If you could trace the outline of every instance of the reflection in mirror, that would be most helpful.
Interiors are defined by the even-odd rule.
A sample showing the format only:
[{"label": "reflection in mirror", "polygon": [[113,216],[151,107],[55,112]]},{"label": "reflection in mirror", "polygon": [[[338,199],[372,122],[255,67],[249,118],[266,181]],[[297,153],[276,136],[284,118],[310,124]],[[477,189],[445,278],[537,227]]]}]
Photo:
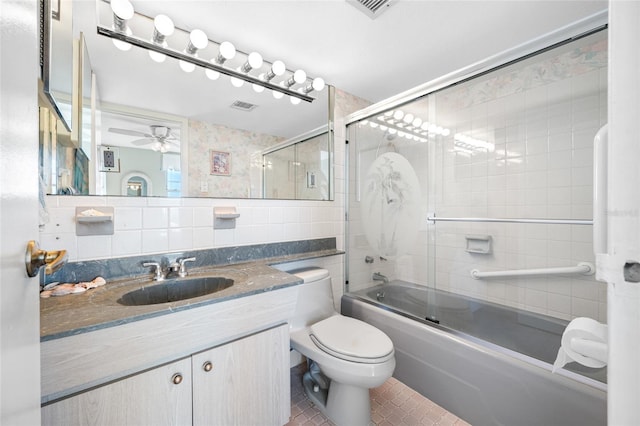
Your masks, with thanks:
[{"label": "reflection in mirror", "polygon": [[[294,105],[287,98],[277,99],[267,90],[257,93],[249,83],[239,88],[233,86],[225,74],[212,81],[200,66],[190,73],[183,72],[174,58],[168,57],[160,64],[150,59],[147,50],[133,46],[127,51],[118,50],[111,39],[97,33],[96,7],[108,7],[110,3],[101,1],[62,1],[73,4],[73,35],[82,34],[93,73],[92,132],[82,131],[76,146],[71,145],[62,156],[53,151],[51,161],[40,172],[47,175],[46,168],[59,171],[48,188],[51,194],[76,194],[80,192],[75,186],[77,174],[87,169],[88,193],[99,195],[128,195],[128,181],[122,178],[131,173],[147,176],[146,192],[132,191],[137,196],[260,198],[265,197],[263,179],[263,153],[282,143],[328,123],[332,88],[312,92],[315,101]],[[162,2],[146,3],[136,3],[143,14],[128,22],[129,26],[147,25],[144,16],[155,16],[162,13]],[[323,195],[318,191],[302,194],[300,185],[292,192],[284,188],[275,192],[294,198],[300,196],[317,199],[331,199],[331,193]],[[318,186],[329,174],[329,162],[322,173],[309,172],[310,186]],[[201,50],[202,56],[215,57],[217,52]],[[166,40],[171,45],[183,43],[168,36]],[[288,72],[272,80],[279,85],[280,79],[289,77]],[[228,164],[224,169],[217,166],[221,160]],[[234,61],[243,56],[239,50]],[[83,167],[73,167],[76,160]],[[171,37],[180,38],[177,31]],[[100,102],[96,100],[100,88]],[[299,179],[307,179],[306,172]],[[258,76],[256,69],[250,75]],[[81,151],[76,157],[74,149]]]},{"label": "reflection in mirror", "polygon": [[40,6],[42,7],[43,18],[42,27],[42,70],[43,90],[50,102],[50,107],[58,116],[62,125],[69,132],[72,128],[72,112],[71,108],[73,80],[73,63],[72,1],[41,0]]},{"label": "reflection in mirror", "polygon": [[300,199],[317,200],[330,200],[330,194],[329,174],[330,168],[330,156],[329,133],[325,126],[299,138],[281,144],[263,153],[264,187],[264,198]]},{"label": "reflection in mirror", "polygon": [[[98,148],[98,176],[96,190],[97,195],[112,195],[180,197],[182,193],[181,172],[181,148],[184,130],[187,126],[187,121],[179,117],[126,107],[112,105],[102,103],[101,108],[100,144]],[[131,179],[138,183],[137,191],[128,184]]]},{"label": "reflection in mirror", "polygon": [[[109,7],[109,2],[73,1],[74,34],[83,33],[95,79],[94,92],[100,88],[100,104],[94,103],[91,145],[83,143],[81,147],[88,159],[89,193],[100,195],[123,195],[123,176],[137,171],[149,177],[145,196],[264,198],[262,153],[277,145],[328,123],[332,88],[312,92],[315,101],[294,105],[286,98],[277,100],[268,89],[258,94],[249,83],[239,88],[233,86],[225,74],[212,81],[200,66],[190,73],[183,72],[176,59],[167,56],[162,64],[152,61],[147,50],[137,47],[124,51],[118,50],[110,38],[97,34],[96,7]],[[161,2],[135,3],[147,17],[163,13]],[[71,180],[61,185],[68,190],[61,191],[60,178],[50,187],[50,193],[78,193],[73,186],[74,170],[70,171]],[[60,158],[58,166],[50,165],[54,169],[76,157],[71,150]],[[210,42],[210,51],[198,51],[203,57],[216,57],[218,48]],[[165,39],[171,45],[185,46],[177,33]],[[137,16],[127,24],[133,28],[139,20],[143,26],[147,24],[143,15]],[[310,175],[320,183],[324,176],[331,176],[328,170]],[[316,191],[313,199],[330,199],[331,193],[325,196]],[[189,15],[197,10],[191,10],[181,20],[187,28]],[[273,79],[275,84],[290,76],[286,74]],[[216,166],[221,160],[229,166],[223,169]],[[243,56],[238,45],[237,60]],[[249,73],[258,78],[257,69]],[[297,197],[299,191],[294,191],[290,197]],[[147,34],[147,27],[139,34]]]}]

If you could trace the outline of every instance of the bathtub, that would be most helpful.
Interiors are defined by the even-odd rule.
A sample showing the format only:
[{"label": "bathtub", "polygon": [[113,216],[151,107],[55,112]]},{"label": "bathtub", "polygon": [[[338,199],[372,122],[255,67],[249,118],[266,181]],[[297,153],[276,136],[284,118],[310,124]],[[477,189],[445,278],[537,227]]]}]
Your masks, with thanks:
[{"label": "bathtub", "polygon": [[388,284],[380,285],[357,292],[344,294],[341,302],[342,314],[366,321],[384,331],[394,341],[397,365],[393,376],[441,406],[475,426],[494,425],[516,426],[535,425],[553,426],[578,425],[606,425],[606,371],[575,367],[573,363],[559,373],[551,374],[551,365],[556,357],[562,332],[568,322],[400,281],[393,281]]}]

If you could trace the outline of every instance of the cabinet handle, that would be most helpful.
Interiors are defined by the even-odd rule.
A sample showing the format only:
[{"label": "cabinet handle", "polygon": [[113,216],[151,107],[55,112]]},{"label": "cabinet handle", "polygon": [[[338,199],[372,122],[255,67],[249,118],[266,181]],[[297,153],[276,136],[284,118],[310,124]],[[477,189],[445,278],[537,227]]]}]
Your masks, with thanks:
[{"label": "cabinet handle", "polygon": [[183,379],[183,376],[179,373],[177,373],[173,375],[171,380],[174,384],[178,385],[178,384],[182,383]]},{"label": "cabinet handle", "polygon": [[209,372],[213,369],[213,365],[212,362],[208,361],[203,364],[203,369],[205,372]]}]

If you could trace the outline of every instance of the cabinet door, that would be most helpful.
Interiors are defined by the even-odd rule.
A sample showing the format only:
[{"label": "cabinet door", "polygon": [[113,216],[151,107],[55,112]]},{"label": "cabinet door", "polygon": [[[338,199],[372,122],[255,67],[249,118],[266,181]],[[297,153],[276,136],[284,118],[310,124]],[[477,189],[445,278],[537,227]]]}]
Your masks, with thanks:
[{"label": "cabinet door", "polygon": [[107,426],[120,425],[190,425],[192,421],[191,388],[191,358],[181,360],[120,380],[42,407],[42,425],[103,425]]},{"label": "cabinet door", "polygon": [[212,425],[283,425],[289,421],[290,407],[289,339],[288,324],[265,331],[192,356],[193,382],[193,417],[195,426]]}]

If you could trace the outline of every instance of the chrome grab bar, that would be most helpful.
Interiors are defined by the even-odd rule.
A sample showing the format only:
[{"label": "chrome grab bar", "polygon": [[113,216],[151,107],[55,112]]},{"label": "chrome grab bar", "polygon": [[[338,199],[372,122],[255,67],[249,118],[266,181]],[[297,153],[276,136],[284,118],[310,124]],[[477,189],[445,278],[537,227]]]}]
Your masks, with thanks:
[{"label": "chrome grab bar", "polygon": [[456,218],[444,217],[428,216],[427,221],[434,223],[438,221],[449,222],[485,222],[508,223],[517,223],[540,224],[555,224],[578,225],[593,225],[593,220],[569,219],[536,219],[514,218],[485,218],[463,217]]},{"label": "chrome grab bar", "polygon": [[574,274],[593,275],[595,272],[595,267],[593,264],[586,262],[580,262],[578,265],[569,267],[542,268],[536,269],[530,269],[512,270],[500,271],[482,272],[474,269],[469,272],[474,279],[489,278],[507,277],[516,276],[533,276],[559,274]]}]

